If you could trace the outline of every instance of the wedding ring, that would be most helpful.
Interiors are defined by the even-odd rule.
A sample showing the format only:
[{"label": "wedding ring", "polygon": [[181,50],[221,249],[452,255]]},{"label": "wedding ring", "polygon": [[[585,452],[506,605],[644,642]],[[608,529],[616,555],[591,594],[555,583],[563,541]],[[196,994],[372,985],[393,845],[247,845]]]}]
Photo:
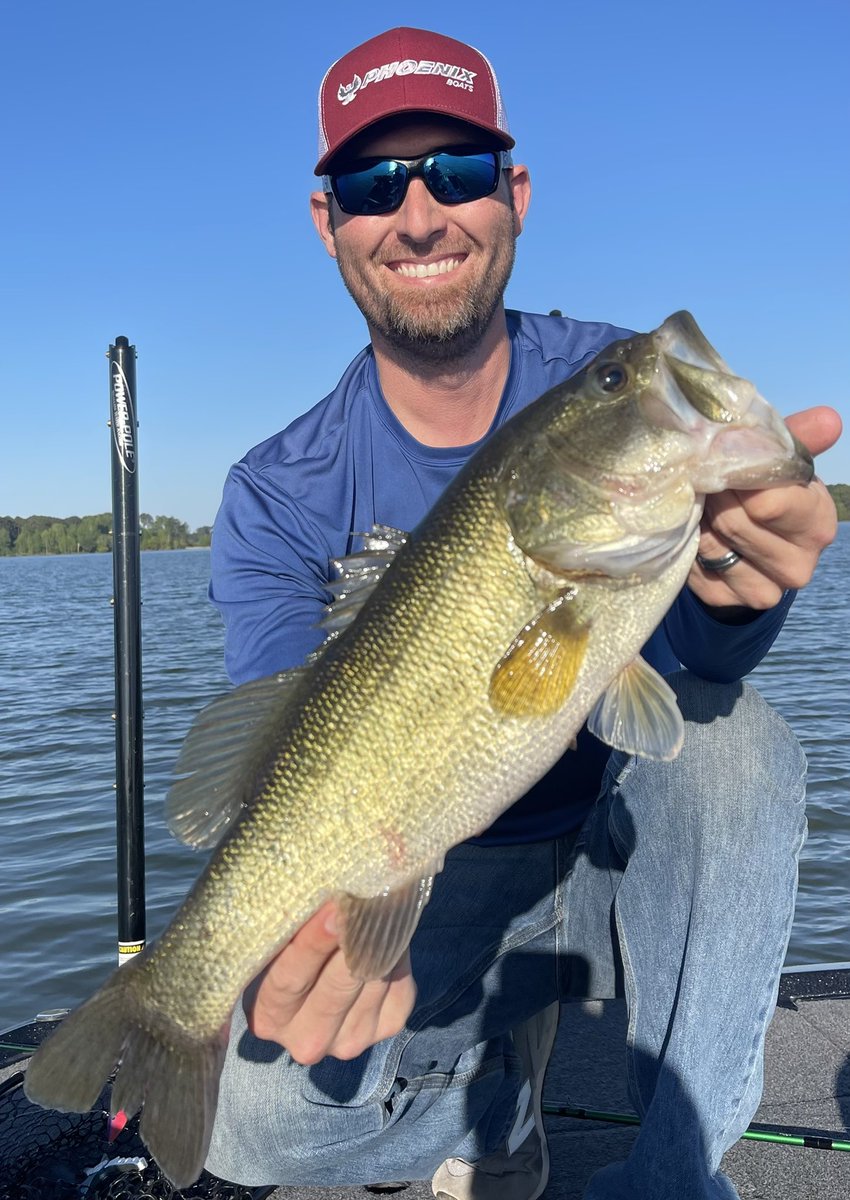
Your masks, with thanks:
[{"label": "wedding ring", "polygon": [[730,549],[727,553],[720,557],[714,558],[708,558],[697,553],[697,560],[702,568],[705,570],[719,573],[727,570],[740,561],[742,557],[738,552]]}]

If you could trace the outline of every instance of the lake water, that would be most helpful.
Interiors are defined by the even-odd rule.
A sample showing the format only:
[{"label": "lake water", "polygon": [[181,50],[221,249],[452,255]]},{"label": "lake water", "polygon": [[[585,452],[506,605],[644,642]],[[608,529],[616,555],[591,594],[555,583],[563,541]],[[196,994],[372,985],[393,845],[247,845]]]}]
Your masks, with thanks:
[{"label": "lake water", "polygon": [[[109,555],[0,559],[0,803],[2,807],[0,919],[0,1030],[30,1019],[41,1009],[72,1006],[88,996],[116,960],[112,584]],[[788,964],[850,961],[850,602],[850,523],[844,523],[835,544],[827,550],[815,582],[801,594],[774,649],[752,679],[792,725],[810,760],[809,837],[801,868],[801,890]],[[159,934],[204,861],[170,837],[161,818],[169,773],[194,714],[229,686],[223,670],[222,624],[206,598],[209,551],[146,552],[142,556],[148,937]]]}]

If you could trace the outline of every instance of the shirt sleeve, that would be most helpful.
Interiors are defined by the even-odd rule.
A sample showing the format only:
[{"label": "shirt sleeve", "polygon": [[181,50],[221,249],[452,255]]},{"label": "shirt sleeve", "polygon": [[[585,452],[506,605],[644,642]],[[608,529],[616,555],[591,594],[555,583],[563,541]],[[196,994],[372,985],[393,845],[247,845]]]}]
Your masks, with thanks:
[{"label": "shirt sleeve", "polygon": [[701,677],[715,682],[732,682],[741,678],[754,669],[767,653],[780,631],[797,591],[787,590],[777,605],[757,615],[744,624],[730,625],[717,620],[708,608],[702,604],[690,589],[684,588],[665,618],[664,628],[674,653],[684,667]]},{"label": "shirt sleeve", "polygon": [[331,597],[325,588],[330,554],[326,539],[304,509],[261,474],[242,462],[232,468],[227,478],[212,537],[210,598],[223,617],[225,629],[225,666],[235,685],[298,665],[324,639],[318,624]]}]

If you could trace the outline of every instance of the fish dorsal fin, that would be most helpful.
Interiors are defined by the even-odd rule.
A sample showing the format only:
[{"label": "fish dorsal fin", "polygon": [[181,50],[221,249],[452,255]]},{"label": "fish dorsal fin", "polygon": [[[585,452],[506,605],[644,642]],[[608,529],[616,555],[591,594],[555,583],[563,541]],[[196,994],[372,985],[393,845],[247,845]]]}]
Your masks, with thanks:
[{"label": "fish dorsal fin", "polygon": [[558,598],[521,630],[493,671],[489,691],[491,704],[498,713],[512,717],[552,715],[563,706],[571,694],[585,655],[590,625],[576,617],[572,604],[575,592],[571,591]]},{"label": "fish dorsal fin", "polygon": [[639,655],[622,671],[597,702],[588,719],[588,727],[591,733],[616,749],[648,758],[670,761],[679,753],[684,737],[684,723],[673,688]]},{"label": "fish dorsal fin", "polygon": [[241,685],[213,701],[200,712],[186,737],[174,769],[174,774],[184,776],[173,783],[166,801],[166,818],[169,829],[176,838],[197,849],[207,849],[216,845],[231,827],[256,790],[258,775],[264,768],[271,739],[282,721],[299,683],[308,671],[300,667]]},{"label": "fish dorsal fin", "polygon": [[346,893],[337,899],[343,927],[341,944],[349,971],[357,978],[364,980],[380,979],[395,967],[410,942],[425,906],[430,898],[434,877],[443,867],[442,858],[427,867],[427,873],[398,889],[383,892],[376,897],[361,898]]},{"label": "fish dorsal fin", "polygon": [[352,622],[385,573],[398,551],[408,541],[408,534],[394,527],[375,524],[368,534],[357,535],[363,540],[363,548],[357,552],[332,560],[330,564],[335,576],[325,585],[334,598],[331,604],[326,607],[319,626],[327,632],[329,639],[338,635]]}]

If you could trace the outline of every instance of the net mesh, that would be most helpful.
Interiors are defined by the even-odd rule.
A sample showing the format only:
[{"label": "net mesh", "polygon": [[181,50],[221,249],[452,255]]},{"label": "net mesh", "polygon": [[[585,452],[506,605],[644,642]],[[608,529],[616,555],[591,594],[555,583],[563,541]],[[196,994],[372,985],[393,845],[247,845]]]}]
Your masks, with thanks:
[{"label": "net mesh", "polygon": [[175,1190],[151,1158],[139,1136],[137,1118],[130,1121],[111,1144],[107,1140],[108,1091],[103,1092],[95,1109],[85,1114],[68,1114],[44,1109],[29,1102],[23,1092],[23,1073],[14,1074],[0,1085],[0,1200],[177,1200],[251,1200],[253,1190],[225,1182],[205,1173],[189,1189]]}]

